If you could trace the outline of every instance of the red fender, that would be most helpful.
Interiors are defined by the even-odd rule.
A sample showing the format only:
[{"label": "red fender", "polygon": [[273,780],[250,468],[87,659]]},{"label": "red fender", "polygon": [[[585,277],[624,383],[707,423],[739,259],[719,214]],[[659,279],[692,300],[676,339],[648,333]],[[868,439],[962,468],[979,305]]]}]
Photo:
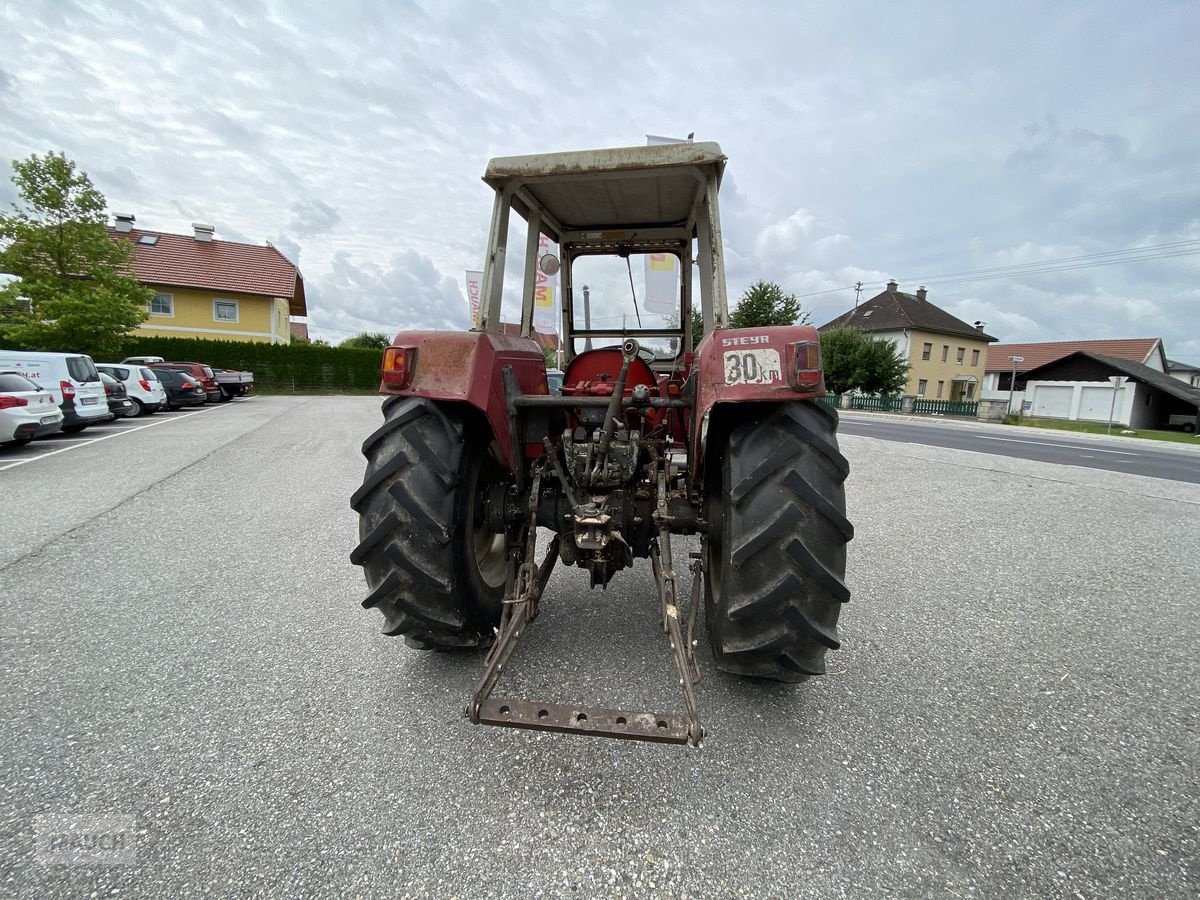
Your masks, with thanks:
[{"label": "red fender", "polygon": [[[435,400],[465,403],[479,410],[486,417],[510,470],[514,469],[510,426],[502,372],[505,367],[511,367],[522,394],[549,394],[543,353],[535,341],[521,337],[477,332],[410,331],[397,333],[390,347],[412,351],[407,373],[407,383],[402,387],[389,387],[385,378],[379,389],[382,395],[423,397]],[[541,452],[541,445],[532,445],[534,456]]]},{"label": "red fender", "polygon": [[821,397],[826,393],[821,367],[819,334],[813,326],[771,326],[734,329],[718,329],[704,336],[696,350],[697,381],[695,414],[692,420],[692,446],[695,450],[690,461],[692,477],[698,476],[704,456],[710,413],[716,404],[782,402]]}]

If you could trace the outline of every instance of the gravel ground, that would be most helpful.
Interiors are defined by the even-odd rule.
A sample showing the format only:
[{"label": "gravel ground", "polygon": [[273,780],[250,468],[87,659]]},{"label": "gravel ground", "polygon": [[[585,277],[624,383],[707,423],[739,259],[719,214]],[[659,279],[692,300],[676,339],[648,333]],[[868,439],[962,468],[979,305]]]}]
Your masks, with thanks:
[{"label": "gravel ground", "polygon": [[[701,750],[469,726],[461,713],[478,673],[478,658],[417,653],[377,634],[377,615],[359,609],[364,583],[347,559],[358,535],[348,499],[363,474],[357,445],[378,422],[373,398],[268,398],[23,466],[0,475],[4,527],[0,637],[0,894],[25,897],[246,895],[527,897],[536,895],[675,896],[1194,897],[1200,890],[1196,666],[1200,486],[847,436],[842,443],[853,467],[847,498],[858,532],[851,546],[842,651],[830,655],[830,676],[795,687],[740,682],[708,669],[698,697],[710,736]],[[537,698],[678,709],[648,566],[640,563],[603,593],[588,591],[582,570],[558,571],[508,684]],[[118,864],[56,864],[35,831],[66,817],[118,816],[128,851]],[[79,473],[122,473],[138,459],[120,494],[87,500]],[[36,527],[12,527],[28,511]]]}]

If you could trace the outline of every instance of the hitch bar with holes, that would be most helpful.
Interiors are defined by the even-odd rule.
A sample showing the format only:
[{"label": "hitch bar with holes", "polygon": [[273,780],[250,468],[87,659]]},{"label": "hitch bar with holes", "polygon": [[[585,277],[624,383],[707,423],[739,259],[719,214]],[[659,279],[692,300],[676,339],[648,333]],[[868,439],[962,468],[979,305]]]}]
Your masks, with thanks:
[{"label": "hitch bar with holes", "polygon": [[485,659],[485,670],[466,712],[471,723],[650,742],[700,745],[705,733],[699,719],[693,687],[703,678],[694,654],[693,634],[702,576],[699,559],[691,565],[694,575],[687,640],[683,636],[676,599],[676,577],[671,560],[665,483],[665,462],[658,478],[659,503],[655,518],[661,529],[652,549],[652,563],[662,611],[662,626],[670,640],[673,658],[685,701],[686,715],[664,714],[531,701],[490,696],[523,633],[537,615],[541,595],[557,557],[559,538],[555,535],[540,566],[534,564],[538,507],[542,469],[535,467],[529,505],[530,525],[525,548],[514,547],[509,591],[505,599],[496,641]]}]

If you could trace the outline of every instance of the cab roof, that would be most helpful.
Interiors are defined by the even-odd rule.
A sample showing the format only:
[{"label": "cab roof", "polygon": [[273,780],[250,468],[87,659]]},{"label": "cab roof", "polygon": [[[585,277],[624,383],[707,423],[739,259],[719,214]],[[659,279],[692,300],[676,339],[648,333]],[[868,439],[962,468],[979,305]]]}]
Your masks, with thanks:
[{"label": "cab roof", "polygon": [[701,142],[615,148],[494,158],[488,164],[483,180],[497,191],[511,193],[513,208],[526,219],[536,207],[553,231],[574,231],[622,227],[676,227],[690,223],[709,177],[714,177],[718,186],[727,160],[716,142]]}]

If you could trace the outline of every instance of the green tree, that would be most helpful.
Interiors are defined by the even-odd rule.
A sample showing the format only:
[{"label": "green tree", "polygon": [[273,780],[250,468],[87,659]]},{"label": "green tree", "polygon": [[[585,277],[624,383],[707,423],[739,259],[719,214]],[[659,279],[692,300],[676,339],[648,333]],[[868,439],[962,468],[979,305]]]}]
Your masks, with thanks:
[{"label": "green tree", "polygon": [[730,317],[732,328],[743,328],[786,325],[808,325],[810,320],[809,312],[803,310],[798,299],[793,294],[785,294],[778,284],[760,280],[751,285],[742,295]]},{"label": "green tree", "polygon": [[[810,323],[810,314],[802,308],[798,299],[793,294],[785,294],[779,284],[758,280],[742,294],[730,316],[731,327],[742,328],[787,325],[806,325]],[[698,344],[703,335],[703,318],[699,309],[694,309],[692,316],[694,346]]]},{"label": "green tree", "polygon": [[352,337],[345,339],[338,344],[339,348],[369,349],[382,350],[387,349],[391,342],[391,338],[388,334],[380,332],[363,332]]},{"label": "green tree", "polygon": [[820,337],[823,369],[827,391],[833,395],[857,389],[867,394],[888,396],[900,393],[906,382],[909,365],[896,346],[889,341],[853,328],[837,328],[821,332]]},{"label": "green tree", "polygon": [[106,199],[92,184],[88,176],[61,152],[12,162],[20,202],[12,204],[12,213],[0,213],[0,271],[18,278],[0,290],[0,338],[29,348],[84,352],[100,356],[116,349],[122,337],[144,321],[153,292],[131,277],[134,249],[129,241],[112,239],[107,232]]}]

